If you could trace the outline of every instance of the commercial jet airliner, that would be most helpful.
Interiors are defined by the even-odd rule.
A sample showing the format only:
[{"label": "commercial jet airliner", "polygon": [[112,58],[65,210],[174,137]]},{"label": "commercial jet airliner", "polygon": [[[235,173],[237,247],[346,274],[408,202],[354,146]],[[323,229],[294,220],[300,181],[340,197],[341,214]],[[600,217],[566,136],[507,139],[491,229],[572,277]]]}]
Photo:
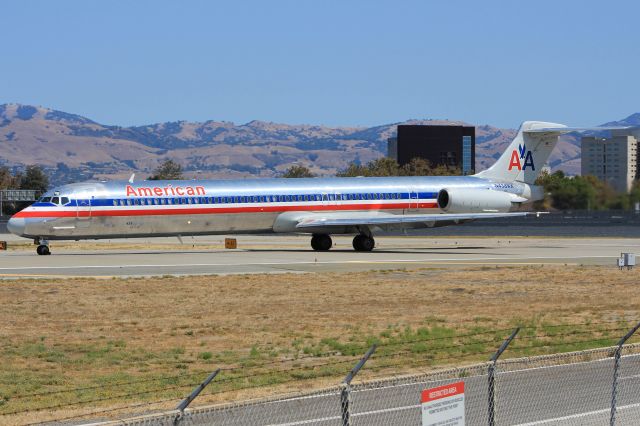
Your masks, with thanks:
[{"label": "commercial jet airliner", "polygon": [[454,225],[477,219],[527,215],[532,213],[511,211],[522,204],[542,199],[543,189],[533,184],[561,134],[580,130],[553,123],[529,121],[523,123],[507,150],[490,168],[471,176],[431,177],[410,177],[271,179],[181,181],[139,181],[88,182],[64,185],[48,191],[37,202],[14,215],[8,222],[9,231],[22,237],[33,238],[39,255],[50,255],[49,241],[222,234],[283,233],[311,233],[311,248],[324,252],[332,247],[331,234],[354,234],[353,246],[356,251],[372,251],[375,245],[373,234],[382,230],[396,230]]}]

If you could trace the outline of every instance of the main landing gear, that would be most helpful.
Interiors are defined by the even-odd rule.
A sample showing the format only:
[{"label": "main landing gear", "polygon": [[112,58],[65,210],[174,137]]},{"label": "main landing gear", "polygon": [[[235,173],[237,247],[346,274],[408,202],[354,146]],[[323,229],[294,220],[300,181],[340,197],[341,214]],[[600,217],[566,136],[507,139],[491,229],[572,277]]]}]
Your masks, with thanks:
[{"label": "main landing gear", "polygon": [[364,251],[368,252],[372,251],[375,245],[375,241],[373,237],[364,234],[360,234],[355,236],[353,240],[353,248],[357,251]]},{"label": "main landing gear", "polygon": [[49,244],[47,240],[36,239],[34,242],[38,245],[36,251],[38,255],[50,255],[51,253],[49,248]]},{"label": "main landing gear", "polygon": [[[375,246],[375,241],[373,237],[365,234],[359,234],[353,238],[353,247],[356,251],[367,252],[372,251]],[[313,234],[311,241],[311,247],[316,251],[328,251],[333,245],[331,237],[326,234]]]},{"label": "main landing gear", "polygon": [[313,250],[318,251],[327,251],[333,246],[332,240],[330,236],[326,234],[313,234],[311,241],[311,246]]}]

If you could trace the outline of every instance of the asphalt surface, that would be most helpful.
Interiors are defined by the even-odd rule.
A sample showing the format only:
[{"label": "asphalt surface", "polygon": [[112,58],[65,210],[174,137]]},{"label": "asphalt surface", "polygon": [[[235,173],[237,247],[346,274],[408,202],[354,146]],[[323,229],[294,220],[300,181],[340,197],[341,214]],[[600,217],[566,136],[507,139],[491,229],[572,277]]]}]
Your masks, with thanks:
[{"label": "asphalt surface", "polygon": [[352,251],[350,237],[335,237],[335,247],[330,252],[316,252],[310,249],[308,236],[238,236],[238,250],[227,250],[223,248],[224,237],[185,238],[182,245],[176,239],[120,240],[98,242],[52,243],[50,256],[37,256],[34,246],[26,245],[27,241],[0,235],[0,239],[8,239],[9,251],[0,252],[0,278],[93,276],[98,277],[221,274],[270,273],[344,272],[437,266],[456,267],[473,265],[520,264],[559,264],[614,265],[621,252],[640,253],[640,240],[631,238],[541,238],[537,237],[517,238],[462,237],[448,238],[408,237],[379,237],[374,252],[364,253]]},{"label": "asphalt surface", "polygon": [[[495,382],[495,425],[600,425],[609,424],[613,366],[612,357],[599,360],[570,364],[531,368],[505,372],[498,371]],[[400,382],[393,385],[363,388],[355,385],[350,397],[350,417],[352,425],[421,425],[420,397],[422,390],[458,381],[465,381],[465,419],[467,425],[488,425],[487,375],[474,375],[468,377],[445,380],[407,383]],[[185,418],[184,424],[199,425],[209,424],[242,426],[247,425],[266,425],[279,426],[312,425],[318,426],[341,425],[341,401],[338,389],[332,392],[295,398],[256,403],[246,403],[231,407],[195,410]],[[640,355],[622,357],[618,384],[616,425],[637,425],[640,417]],[[176,414],[156,418],[150,424],[171,424]]]}]

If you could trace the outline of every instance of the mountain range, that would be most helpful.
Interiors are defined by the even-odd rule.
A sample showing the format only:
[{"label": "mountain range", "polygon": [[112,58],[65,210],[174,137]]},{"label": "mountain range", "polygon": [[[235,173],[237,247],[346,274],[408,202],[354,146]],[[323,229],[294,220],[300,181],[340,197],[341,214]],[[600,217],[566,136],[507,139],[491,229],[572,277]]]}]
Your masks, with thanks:
[{"label": "mountain range", "polygon": [[[356,127],[331,127],[319,125],[295,125],[256,121],[243,124],[213,120],[202,122],[176,121],[129,127],[104,125],[82,116],[37,106],[17,104],[2,104],[0,108],[0,164],[17,169],[29,164],[39,164],[47,171],[55,184],[82,180],[127,178],[133,173],[144,179],[165,159],[170,158],[180,162],[187,177],[198,178],[214,177],[221,178],[264,177],[278,176],[293,164],[304,165],[317,175],[332,175],[348,166],[351,161],[365,163],[386,154],[388,137],[395,136],[397,124],[433,124],[470,125],[466,122],[434,119],[414,120],[366,128]],[[504,150],[517,130],[500,128],[489,125],[476,125],[476,171],[490,166]],[[579,138],[568,135],[561,139],[549,162],[553,170],[560,169],[569,174],[578,174],[580,170]],[[640,125],[640,112],[623,119],[606,125]]]}]

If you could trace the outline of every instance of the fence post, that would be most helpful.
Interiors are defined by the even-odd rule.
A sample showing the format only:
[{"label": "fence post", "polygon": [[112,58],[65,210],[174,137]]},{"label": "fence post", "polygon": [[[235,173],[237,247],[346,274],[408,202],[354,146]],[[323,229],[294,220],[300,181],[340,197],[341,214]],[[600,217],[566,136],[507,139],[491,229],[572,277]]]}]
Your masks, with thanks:
[{"label": "fence post", "polygon": [[218,369],[212,373],[200,384],[192,391],[192,393],[179,403],[175,410],[181,411],[174,420],[174,425],[177,425],[184,414],[184,411],[188,406],[200,393],[219,373],[222,370]]},{"label": "fence post", "polygon": [[341,385],[341,391],[340,395],[342,414],[341,412],[342,426],[351,426],[350,417],[350,393],[351,389],[350,384],[353,379],[360,370],[375,351],[377,347],[377,344],[373,344],[363,357],[346,376]]},{"label": "fence post", "polygon": [[611,409],[610,416],[610,426],[615,426],[616,406],[617,390],[618,372],[621,355],[622,347],[625,342],[640,328],[640,323],[639,323],[634,327],[624,336],[618,341],[617,347],[614,354],[614,371],[612,387]]},{"label": "fence post", "polygon": [[498,359],[518,333],[520,329],[518,326],[512,333],[500,346],[496,353],[494,353],[490,360],[491,363],[488,369],[488,426],[495,426],[495,373],[496,364]]}]

